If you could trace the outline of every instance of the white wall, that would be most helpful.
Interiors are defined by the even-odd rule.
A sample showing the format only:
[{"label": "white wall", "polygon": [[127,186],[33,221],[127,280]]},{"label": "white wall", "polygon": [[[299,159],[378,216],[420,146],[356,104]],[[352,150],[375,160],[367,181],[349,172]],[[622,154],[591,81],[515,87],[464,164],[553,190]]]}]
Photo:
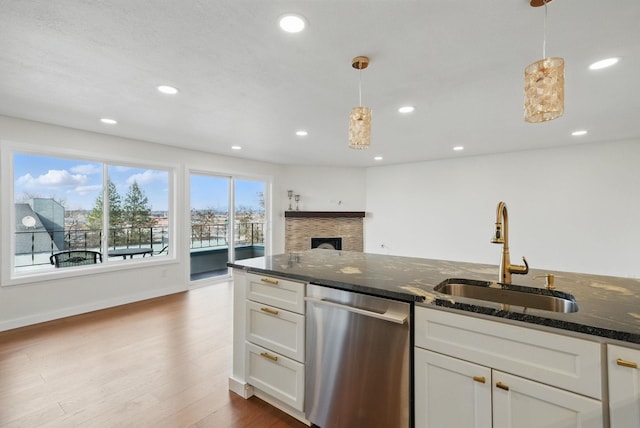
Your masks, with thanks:
[{"label": "white wall", "polygon": [[[34,281],[30,283],[6,286],[11,252],[8,239],[3,236],[0,254],[0,270],[5,281],[0,288],[0,331],[20,326],[175,292],[187,289],[189,271],[188,245],[184,238],[189,223],[188,192],[188,171],[192,169],[204,172],[238,174],[250,177],[270,178],[275,183],[279,182],[282,171],[282,166],[221,156],[88,132],[0,116],[0,145],[37,146],[58,152],[62,158],[67,153],[83,154],[101,159],[133,161],[142,160],[147,163],[176,166],[178,170],[176,186],[176,192],[181,198],[177,200],[176,235],[177,260],[171,263],[160,260],[131,269],[113,269],[107,265],[98,273],[47,280]],[[0,174],[2,193],[2,207],[0,213],[3,235],[13,233],[13,227],[10,223],[10,197],[6,192],[12,179],[9,159],[3,158]],[[284,248],[283,238],[284,222],[277,218],[272,222],[273,252],[282,252]],[[274,191],[272,198],[274,206],[282,206],[281,195]]]},{"label": "white wall", "polygon": [[533,268],[640,278],[640,141],[628,141],[574,146],[552,149],[369,168],[367,172],[365,251],[378,253],[493,264],[499,264],[501,246],[489,243],[494,227],[496,205],[501,199],[507,203],[510,229],[510,251],[512,263],[521,264],[521,256],[525,256]]},{"label": "white wall", "polygon": [[[279,189],[281,200],[280,206],[275,206],[274,212],[281,214],[290,207],[287,195],[287,190],[292,190],[301,196],[299,206],[300,210],[309,211],[365,211],[365,204],[366,169],[359,168],[311,167],[305,166],[285,166]],[[296,207],[295,201],[291,201],[294,211]]]}]

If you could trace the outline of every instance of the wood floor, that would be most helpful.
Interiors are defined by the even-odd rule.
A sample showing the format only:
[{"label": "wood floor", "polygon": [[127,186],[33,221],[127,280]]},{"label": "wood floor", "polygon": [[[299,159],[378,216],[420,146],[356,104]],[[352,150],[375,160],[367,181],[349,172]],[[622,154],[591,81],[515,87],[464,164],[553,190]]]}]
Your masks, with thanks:
[{"label": "wood floor", "polygon": [[247,401],[228,391],[228,379],[231,369],[232,335],[232,286],[227,282],[178,294],[0,333],[0,427],[206,427],[301,428],[305,425],[254,397]]}]

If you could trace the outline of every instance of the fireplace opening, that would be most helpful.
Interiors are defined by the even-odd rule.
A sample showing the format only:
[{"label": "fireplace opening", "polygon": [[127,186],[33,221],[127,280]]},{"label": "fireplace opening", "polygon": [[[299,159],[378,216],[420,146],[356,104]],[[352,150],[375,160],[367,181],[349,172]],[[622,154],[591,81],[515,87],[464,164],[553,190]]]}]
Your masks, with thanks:
[{"label": "fireplace opening", "polygon": [[342,250],[342,238],[338,237],[332,237],[328,238],[324,237],[316,237],[311,239],[311,248],[329,249],[336,250]]}]

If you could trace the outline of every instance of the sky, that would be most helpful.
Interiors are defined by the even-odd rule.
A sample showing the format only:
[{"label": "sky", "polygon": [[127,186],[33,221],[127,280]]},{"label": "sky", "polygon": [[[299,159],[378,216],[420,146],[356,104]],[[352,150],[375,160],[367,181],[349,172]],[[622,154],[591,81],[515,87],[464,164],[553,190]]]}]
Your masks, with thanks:
[{"label": "sky", "polygon": [[[21,154],[14,154],[14,193],[16,202],[20,202],[25,194],[37,197],[52,197],[59,201],[64,201],[65,208],[69,210],[91,210],[102,190],[103,176],[103,164],[98,162]],[[109,178],[114,184],[123,201],[131,185],[136,182],[148,198],[152,211],[164,211],[168,210],[169,194],[169,171],[138,168],[109,164],[107,169]],[[192,208],[199,209],[213,208],[227,210],[230,178],[193,175],[191,180]],[[259,204],[257,193],[264,192],[265,183],[256,181],[236,180],[236,206],[242,205],[258,209]]]},{"label": "sky", "polygon": [[[227,211],[229,202],[230,184],[230,177],[223,177],[199,175],[191,175],[191,208],[200,210],[209,209],[215,209],[219,211]],[[235,197],[235,207],[246,207],[261,210],[259,192],[265,193],[265,182],[236,179],[234,183]]]}]

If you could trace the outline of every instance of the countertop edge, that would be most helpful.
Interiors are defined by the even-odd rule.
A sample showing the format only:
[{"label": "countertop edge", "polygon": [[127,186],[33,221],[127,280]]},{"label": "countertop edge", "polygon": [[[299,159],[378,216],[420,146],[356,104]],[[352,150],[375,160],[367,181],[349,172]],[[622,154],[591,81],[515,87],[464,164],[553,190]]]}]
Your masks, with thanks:
[{"label": "countertop edge", "polygon": [[227,263],[229,267],[242,270],[248,273],[255,273],[274,276],[328,287],[342,290],[351,291],[378,297],[384,297],[405,302],[421,303],[425,300],[424,296],[417,295],[409,292],[405,293],[379,289],[336,281],[324,280],[301,275],[285,273],[268,269],[264,269]]}]

